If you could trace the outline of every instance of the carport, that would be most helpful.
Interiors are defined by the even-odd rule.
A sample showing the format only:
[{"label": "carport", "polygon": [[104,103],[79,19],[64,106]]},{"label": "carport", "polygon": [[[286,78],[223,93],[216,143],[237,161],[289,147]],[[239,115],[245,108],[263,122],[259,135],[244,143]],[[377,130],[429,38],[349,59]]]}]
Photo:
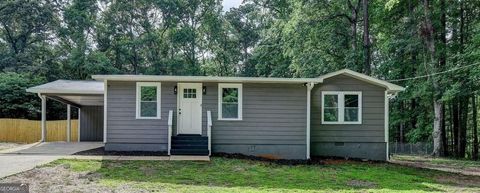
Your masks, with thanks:
[{"label": "carport", "polygon": [[72,107],[78,108],[78,119],[79,123],[78,136],[78,141],[104,141],[104,122],[103,118],[104,94],[104,83],[99,81],[89,81],[67,80],[59,80],[55,81],[29,88],[25,91],[35,93],[41,98],[41,141],[45,143],[46,139],[47,127],[46,121],[47,107],[47,99],[57,101],[67,105],[67,142],[70,142],[71,130],[71,117]]}]

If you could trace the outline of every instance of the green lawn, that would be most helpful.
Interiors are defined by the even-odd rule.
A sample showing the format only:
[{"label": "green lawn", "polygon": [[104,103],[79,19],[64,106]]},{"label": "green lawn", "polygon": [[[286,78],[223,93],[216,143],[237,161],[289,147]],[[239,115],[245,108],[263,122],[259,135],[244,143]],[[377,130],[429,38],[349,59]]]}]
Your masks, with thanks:
[{"label": "green lawn", "polygon": [[110,187],[116,187],[127,184],[136,188],[144,189],[151,192],[330,192],[334,191],[343,192],[440,192],[444,191],[455,192],[459,191],[468,192],[480,192],[480,177],[462,176],[438,171],[418,169],[382,163],[345,162],[323,165],[305,165],[293,166],[281,165],[264,162],[213,157],[211,162],[175,161],[104,161],[82,160],[59,160],[46,166],[66,165],[75,172],[86,172],[100,176],[95,182]]}]

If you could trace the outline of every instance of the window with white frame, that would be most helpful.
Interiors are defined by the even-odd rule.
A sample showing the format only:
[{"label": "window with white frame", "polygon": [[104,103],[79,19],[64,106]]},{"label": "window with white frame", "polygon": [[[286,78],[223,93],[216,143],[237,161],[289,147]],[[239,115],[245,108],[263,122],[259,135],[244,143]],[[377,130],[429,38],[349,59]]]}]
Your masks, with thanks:
[{"label": "window with white frame", "polygon": [[219,84],[218,95],[218,102],[219,100],[218,109],[218,120],[242,120],[242,84]]},{"label": "window with white frame", "polygon": [[136,87],[136,119],[160,119],[161,89],[161,84],[154,82],[137,82]]},{"label": "window with white frame", "polygon": [[322,124],[361,124],[362,116],[362,92],[342,92],[330,91],[326,91],[322,93]]}]

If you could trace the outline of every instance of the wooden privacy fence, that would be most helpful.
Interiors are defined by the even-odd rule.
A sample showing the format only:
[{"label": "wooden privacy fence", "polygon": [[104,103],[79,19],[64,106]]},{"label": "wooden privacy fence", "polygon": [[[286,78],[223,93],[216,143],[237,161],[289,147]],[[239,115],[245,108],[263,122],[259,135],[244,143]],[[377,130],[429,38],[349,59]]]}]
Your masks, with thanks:
[{"label": "wooden privacy fence", "polygon": [[[41,121],[37,120],[15,119],[0,119],[0,142],[30,143],[37,142],[41,139]],[[47,121],[47,132],[46,141],[66,141],[67,139],[66,135],[67,131],[67,120],[56,120],[54,121]],[[78,120],[73,120],[72,118],[71,123],[71,141],[74,142],[78,141]]]}]

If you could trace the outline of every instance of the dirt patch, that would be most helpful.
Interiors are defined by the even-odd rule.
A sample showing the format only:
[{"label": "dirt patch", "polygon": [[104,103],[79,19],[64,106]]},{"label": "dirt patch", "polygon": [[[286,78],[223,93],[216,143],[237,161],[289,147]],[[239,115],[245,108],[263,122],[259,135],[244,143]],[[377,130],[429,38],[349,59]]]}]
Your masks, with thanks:
[{"label": "dirt patch", "polygon": [[348,186],[359,188],[373,188],[378,184],[376,184],[372,182],[361,180],[349,180],[347,183]]},{"label": "dirt patch", "polygon": [[122,186],[113,188],[103,186],[97,183],[101,176],[100,174],[88,172],[75,172],[70,170],[68,165],[58,165],[51,167],[43,167],[37,168],[15,175],[0,179],[0,183],[28,183],[30,188],[30,192],[34,193],[37,192],[41,193],[46,192],[52,193],[75,192],[103,193],[106,192],[148,192],[146,191],[137,189],[126,184]]},{"label": "dirt patch", "polygon": [[412,167],[429,169],[447,172],[460,174],[472,176],[480,176],[480,168],[472,167],[461,167],[453,165],[445,164],[435,164],[420,160],[418,161],[414,161],[396,160],[392,160],[389,162],[396,164]]},{"label": "dirt patch", "polygon": [[441,182],[447,184],[452,184],[459,187],[480,187],[480,177],[473,176],[457,175],[440,175],[435,177],[435,179],[439,182]]},{"label": "dirt patch", "polygon": [[0,142],[0,151],[3,150],[14,148],[18,147],[24,144],[10,143],[8,143]]}]

